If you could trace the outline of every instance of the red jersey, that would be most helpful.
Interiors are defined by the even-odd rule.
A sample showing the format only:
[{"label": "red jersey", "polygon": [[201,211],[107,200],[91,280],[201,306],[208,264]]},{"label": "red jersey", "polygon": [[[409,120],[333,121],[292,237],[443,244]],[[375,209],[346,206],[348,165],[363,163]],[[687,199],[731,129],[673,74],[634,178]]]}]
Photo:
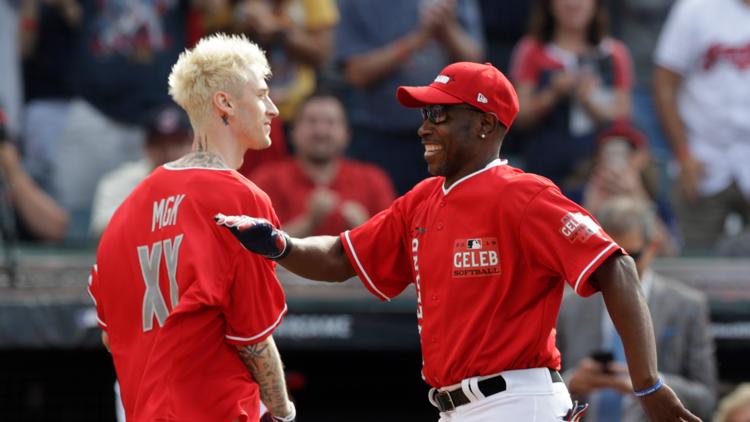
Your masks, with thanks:
[{"label": "red jersey", "polygon": [[164,166],[157,169],[137,187],[115,213],[100,241],[97,257],[89,282],[89,290],[95,302],[99,324],[109,335],[110,349],[121,386],[122,398],[128,421],[257,421],[259,416],[259,390],[233,345],[258,343],[268,337],[279,324],[286,310],[284,294],[275,274],[274,263],[244,250],[228,231],[214,224],[212,217],[219,212],[254,215],[278,222],[267,195],[234,170],[192,169],[174,169]]},{"label": "red jersey", "polygon": [[[521,39],[516,47],[512,57],[511,70],[512,79],[517,83],[528,82],[536,86],[550,84],[550,73],[566,69],[566,62],[572,55],[550,44],[544,44],[528,36]],[[596,48],[597,58],[600,62],[596,68],[592,70],[600,79],[604,86],[627,90],[631,89],[633,84],[632,65],[630,53],[626,45],[620,41],[610,38],[605,38]]]},{"label": "red jersey", "polygon": [[[371,216],[388,207],[395,198],[395,192],[392,184],[385,172],[376,166],[348,159],[340,159],[338,172],[327,188],[339,194],[339,206],[319,224],[313,235],[335,235],[350,228],[341,212],[341,206],[345,200],[355,201],[365,207]],[[257,169],[250,178],[269,195],[282,223],[287,223],[305,212],[309,197],[316,188],[315,182],[308,177],[294,158],[267,164]]]},{"label": "red jersey", "polygon": [[417,295],[417,314],[424,362],[423,377],[431,386],[440,387],[455,384],[468,377],[488,375],[506,370],[545,367],[560,369],[560,354],[555,345],[555,325],[566,281],[578,294],[586,296],[596,292],[588,277],[606,258],[620,249],[585,210],[562,195],[557,187],[545,178],[522,172],[496,159],[484,169],[462,178],[445,190],[443,177],[428,178],[359,228],[340,235],[349,259],[366,287],[383,301],[395,296],[411,283],[415,284]]}]

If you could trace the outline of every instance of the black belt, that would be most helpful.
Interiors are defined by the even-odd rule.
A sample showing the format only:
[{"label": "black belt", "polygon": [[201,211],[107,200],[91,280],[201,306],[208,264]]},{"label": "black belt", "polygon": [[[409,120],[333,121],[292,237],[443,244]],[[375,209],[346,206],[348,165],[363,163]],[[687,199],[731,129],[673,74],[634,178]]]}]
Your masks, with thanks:
[{"label": "black belt", "polygon": [[[439,391],[435,390],[433,397],[434,401],[441,412],[453,411],[456,407],[469,403],[471,401],[464,393],[460,387],[451,391]],[[506,380],[500,375],[498,375],[478,382],[477,385],[482,394],[486,397],[506,390]],[[561,375],[555,370],[549,369],[550,374],[553,382],[563,382]]]}]

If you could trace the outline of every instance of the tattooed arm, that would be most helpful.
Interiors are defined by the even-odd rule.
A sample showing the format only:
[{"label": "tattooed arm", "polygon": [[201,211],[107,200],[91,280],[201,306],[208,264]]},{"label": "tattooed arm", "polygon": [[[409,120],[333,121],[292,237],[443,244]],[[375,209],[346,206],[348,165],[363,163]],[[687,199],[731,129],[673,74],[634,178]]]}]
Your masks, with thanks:
[{"label": "tattooed arm", "polygon": [[292,403],[288,399],[281,359],[272,336],[270,336],[265,340],[259,343],[245,346],[236,346],[240,357],[260,387],[261,399],[274,417],[285,418],[290,417],[294,410]]}]

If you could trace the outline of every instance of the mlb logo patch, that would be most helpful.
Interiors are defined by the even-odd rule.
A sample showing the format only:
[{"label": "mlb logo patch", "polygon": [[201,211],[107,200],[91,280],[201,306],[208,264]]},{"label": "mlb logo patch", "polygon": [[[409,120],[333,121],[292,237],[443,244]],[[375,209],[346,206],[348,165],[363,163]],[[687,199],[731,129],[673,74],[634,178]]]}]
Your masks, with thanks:
[{"label": "mlb logo patch", "polygon": [[454,246],[452,268],[452,278],[480,277],[498,275],[501,273],[499,258],[499,246],[497,238],[472,238],[470,239],[458,239],[454,241]]},{"label": "mlb logo patch", "polygon": [[467,242],[467,249],[471,250],[475,250],[482,249],[482,239],[468,239]]},{"label": "mlb logo patch", "polygon": [[488,103],[488,99],[480,92],[478,95],[476,100],[477,102],[486,104]]}]

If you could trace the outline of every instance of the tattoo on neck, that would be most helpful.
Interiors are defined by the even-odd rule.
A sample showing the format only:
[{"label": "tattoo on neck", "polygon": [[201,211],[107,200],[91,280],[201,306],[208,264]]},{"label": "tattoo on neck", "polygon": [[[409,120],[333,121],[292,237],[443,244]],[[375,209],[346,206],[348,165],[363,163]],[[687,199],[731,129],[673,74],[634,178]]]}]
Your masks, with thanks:
[{"label": "tattoo on neck", "polygon": [[194,151],[171,163],[170,166],[180,168],[188,168],[193,167],[217,169],[229,169],[229,166],[226,164],[221,156],[215,152],[203,151],[199,149],[198,151]]}]

